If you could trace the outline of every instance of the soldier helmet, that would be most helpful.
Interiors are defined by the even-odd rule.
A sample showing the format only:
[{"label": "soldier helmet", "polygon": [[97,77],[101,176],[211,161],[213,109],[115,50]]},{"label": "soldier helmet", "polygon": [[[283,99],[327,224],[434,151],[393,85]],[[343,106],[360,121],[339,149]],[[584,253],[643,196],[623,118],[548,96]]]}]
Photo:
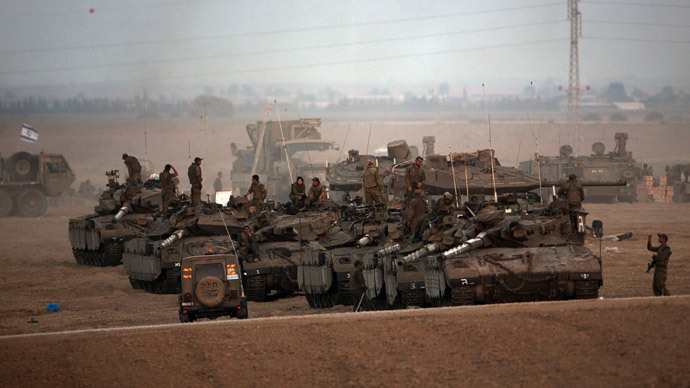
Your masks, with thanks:
[{"label": "soldier helmet", "polygon": [[570,174],[569,176],[569,180],[576,180],[577,178],[576,174]]},{"label": "soldier helmet", "polygon": [[165,171],[169,171],[170,170],[172,166],[170,164],[166,164],[164,168]]},{"label": "soldier helmet", "polygon": [[255,174],[255,175],[252,176],[252,179],[258,181],[260,180],[259,176]]},{"label": "soldier helmet", "polygon": [[659,237],[662,237],[666,240],[664,241],[668,241],[668,236],[666,234],[662,233],[658,234]]},{"label": "soldier helmet", "polygon": [[203,160],[203,159],[199,157],[195,157],[194,160],[194,162],[200,161]]},{"label": "soldier helmet", "polygon": [[300,181],[301,179],[303,183],[304,181],[303,177],[299,176],[298,176],[296,180],[296,182]]},{"label": "soldier helmet", "polygon": [[124,153],[123,155],[122,153],[122,158],[123,160],[128,158],[128,154]]},{"label": "soldier helmet", "polygon": [[355,268],[356,267],[362,264],[362,261],[358,259],[358,261],[357,259],[354,263]]},{"label": "soldier helmet", "polygon": [[423,160],[425,159],[421,156],[417,156],[415,159],[415,161],[418,160]]},{"label": "soldier helmet", "polygon": [[318,183],[320,183],[320,179],[317,177],[315,177],[311,180]]},{"label": "soldier helmet", "polygon": [[449,199],[449,201],[453,197],[451,193],[447,192],[446,191],[443,195],[443,196],[445,199]]},{"label": "soldier helmet", "polygon": [[374,165],[374,161],[373,160],[369,160],[368,164],[369,166],[373,166]]}]

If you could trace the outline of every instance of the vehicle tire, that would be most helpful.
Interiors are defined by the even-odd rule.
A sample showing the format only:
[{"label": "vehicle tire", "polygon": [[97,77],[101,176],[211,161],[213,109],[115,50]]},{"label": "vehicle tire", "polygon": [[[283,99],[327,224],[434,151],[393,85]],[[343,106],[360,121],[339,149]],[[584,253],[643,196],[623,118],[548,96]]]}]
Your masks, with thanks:
[{"label": "vehicle tire", "polygon": [[4,217],[9,216],[12,211],[13,206],[13,202],[11,196],[4,190],[0,190],[0,217]]},{"label": "vehicle tire", "polygon": [[188,323],[192,322],[192,320],[189,314],[185,314],[181,312],[179,314],[179,318],[181,323]]},{"label": "vehicle tire", "polygon": [[622,171],[621,175],[622,179],[626,181],[627,182],[633,182],[635,179],[635,174],[633,170],[629,169],[626,169]]},{"label": "vehicle tire", "polygon": [[37,178],[38,162],[38,158],[27,152],[18,152],[11,156],[8,161],[8,172],[13,182],[22,182],[35,181]]},{"label": "vehicle tire", "polygon": [[240,319],[247,319],[248,317],[248,310],[247,306],[246,301],[242,301],[240,305],[240,308],[237,314],[237,318]]},{"label": "vehicle tire", "polygon": [[207,276],[199,281],[197,285],[196,284],[195,294],[200,303],[207,307],[215,307],[221,304],[225,296],[225,286],[221,280],[213,276]]},{"label": "vehicle tire", "polygon": [[47,206],[47,200],[44,194],[37,189],[29,188],[18,195],[16,203],[17,210],[20,216],[27,217],[37,217],[41,216],[45,213]]}]

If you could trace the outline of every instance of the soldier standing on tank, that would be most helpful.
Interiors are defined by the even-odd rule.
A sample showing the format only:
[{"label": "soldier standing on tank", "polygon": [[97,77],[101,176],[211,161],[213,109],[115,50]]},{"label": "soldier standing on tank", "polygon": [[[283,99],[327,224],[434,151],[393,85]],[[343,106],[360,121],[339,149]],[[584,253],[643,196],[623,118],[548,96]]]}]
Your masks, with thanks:
[{"label": "soldier standing on tank", "polygon": [[666,289],[667,269],[668,262],[672,252],[670,248],[667,244],[668,240],[668,236],[665,234],[658,234],[658,241],[660,245],[656,247],[652,246],[651,239],[652,241],[652,235],[648,236],[647,250],[657,253],[654,256],[649,268],[654,267],[653,288],[653,292],[655,296],[671,296],[670,292]]},{"label": "soldier standing on tank", "polygon": [[378,169],[375,167],[373,159],[368,162],[368,166],[363,175],[363,181],[365,192],[365,200],[366,204],[370,205],[374,203],[384,203],[383,198],[381,192],[383,188],[382,180],[379,174]]},{"label": "soldier standing on tank", "polygon": [[263,207],[264,202],[267,196],[267,192],[264,185],[260,183],[258,175],[253,175],[251,183],[247,193],[243,196],[247,197],[250,194],[252,194],[252,200],[249,201],[247,205],[249,207],[255,207],[256,211],[260,211]]},{"label": "soldier standing on tank", "polygon": [[369,302],[365,292],[367,288],[363,276],[363,264],[361,260],[356,260],[354,263],[354,267],[349,276],[349,281],[350,291],[353,302],[353,311],[368,310]]},{"label": "soldier standing on tank", "polygon": [[408,205],[413,196],[415,190],[419,189],[423,190],[423,186],[425,182],[425,173],[423,167],[422,168],[423,157],[417,156],[414,163],[412,165],[408,166],[405,172],[405,177],[407,186],[407,190],[404,207]]},{"label": "soldier standing on tank", "polygon": [[215,201],[215,199],[216,193],[223,190],[222,185],[222,179],[223,175],[222,172],[219,171],[213,185],[214,191],[214,195],[213,197]]},{"label": "soldier standing on tank", "polygon": [[300,208],[303,207],[306,199],[306,189],[303,178],[300,175],[291,187],[291,192],[289,196],[289,199],[293,206]]},{"label": "soldier standing on tank", "polygon": [[583,201],[585,197],[583,187],[581,183],[577,180],[577,176],[574,174],[570,174],[567,182],[563,184],[557,193],[559,197],[564,196],[567,200],[569,209],[580,209]]},{"label": "soldier standing on tank", "polygon": [[191,192],[192,202],[192,206],[199,206],[201,202],[202,177],[202,173],[200,165],[203,159],[199,157],[195,157],[193,163],[189,166],[188,171],[188,176],[191,186],[192,184]]},{"label": "soldier standing on tank", "polygon": [[[173,178],[179,175],[176,169],[170,164],[166,164],[163,171],[159,175],[159,179],[161,186],[161,196],[162,204],[161,204],[163,213],[167,212],[169,200],[173,199],[175,196],[174,191]],[[172,169],[172,173],[169,171]]]},{"label": "soldier standing on tank", "polygon": [[141,166],[137,158],[133,156],[129,156],[128,154],[123,154],[122,158],[127,168],[129,177],[128,176],[127,183],[130,185],[141,184]]},{"label": "soldier standing on tank", "polygon": [[407,209],[406,225],[409,227],[412,234],[412,242],[416,242],[419,241],[422,224],[428,213],[428,206],[426,201],[424,192],[420,189],[415,190],[415,191]]},{"label": "soldier standing on tank", "polygon": [[240,253],[246,260],[252,262],[251,258],[255,258],[258,257],[259,253],[258,245],[259,239],[257,235],[253,233],[248,225],[245,225],[239,237]]},{"label": "soldier standing on tank", "polygon": [[312,185],[309,192],[307,202],[307,206],[318,202],[322,200],[326,197],[326,190],[324,186],[320,183],[320,179],[317,177],[312,178]]}]

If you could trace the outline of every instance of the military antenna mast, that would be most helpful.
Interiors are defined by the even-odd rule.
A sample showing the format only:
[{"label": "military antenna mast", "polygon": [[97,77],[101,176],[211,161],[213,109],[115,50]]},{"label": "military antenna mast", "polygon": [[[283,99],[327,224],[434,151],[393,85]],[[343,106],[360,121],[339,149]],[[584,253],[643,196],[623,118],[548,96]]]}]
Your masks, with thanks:
[{"label": "military antenna mast", "polygon": [[[371,134],[372,124],[371,122],[368,134],[366,150],[365,154],[367,162],[367,166],[364,166],[366,172],[366,168],[368,168],[368,163],[369,159],[368,155],[370,136]],[[364,181],[362,178],[362,194],[364,197],[365,193],[365,188]]]},{"label": "military antenna mast", "polygon": [[279,113],[278,105],[277,104],[277,100],[274,100],[274,104],[276,105],[276,112],[278,119],[279,126],[281,134],[282,142],[284,150],[289,173],[290,177],[290,183],[294,182],[291,166],[290,168],[290,160],[287,148],[285,141],[284,133]]},{"label": "military antenna mast", "polygon": [[442,96],[443,105],[444,111],[444,118],[446,130],[448,138],[449,157],[451,165],[452,174],[453,176],[454,192],[455,198],[456,208],[459,208],[458,194],[456,178],[453,159],[452,158],[451,143],[451,139],[449,130],[448,125],[446,105],[445,100],[445,96]]},{"label": "military antenna mast", "polygon": [[256,147],[253,162],[251,173],[252,176],[256,174],[256,171],[258,167],[258,163],[264,139],[267,123],[268,117],[270,112],[271,106],[267,103],[264,116],[261,126],[260,135]]},{"label": "military antenna mast", "polygon": [[465,148],[464,135],[462,115],[461,108],[460,111],[460,127],[461,143],[463,159],[464,163],[465,175],[465,181],[467,201],[469,201],[469,185],[468,181],[467,160],[467,156]]},{"label": "military antenna mast", "polygon": [[578,9],[579,0],[568,0],[568,17],[570,21],[570,51],[569,74],[568,99],[568,107],[570,132],[575,134],[575,155],[579,155],[579,143],[580,103],[580,92],[579,61],[578,38],[581,37],[582,29],[582,23],[581,14]]},{"label": "military antenna mast", "polygon": [[530,82],[531,88],[531,95],[533,115],[532,114],[533,119],[532,126],[533,131],[535,140],[536,156],[539,184],[539,194],[543,204],[542,184],[541,171],[541,166],[539,152],[538,141],[538,137],[536,125],[535,107],[534,98],[534,94],[533,81]]},{"label": "military antenna mast", "polygon": [[490,119],[488,113],[487,105],[486,100],[485,86],[486,85],[482,84],[483,92],[484,106],[487,119],[487,123],[489,135],[489,146],[490,160],[492,179],[492,183],[494,195],[494,201],[497,202],[497,196],[495,180],[494,165],[494,154],[492,146],[492,140],[490,123]]}]

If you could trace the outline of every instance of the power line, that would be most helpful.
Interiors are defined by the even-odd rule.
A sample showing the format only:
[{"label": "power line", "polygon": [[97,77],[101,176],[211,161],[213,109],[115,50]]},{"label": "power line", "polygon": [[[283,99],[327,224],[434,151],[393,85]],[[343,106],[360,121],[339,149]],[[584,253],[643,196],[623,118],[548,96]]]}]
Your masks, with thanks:
[{"label": "power line", "polygon": [[643,3],[631,2],[609,1],[592,1],[588,0],[585,4],[595,4],[612,5],[635,6],[653,7],[664,8],[690,8],[690,5],[673,4],[657,3]]},{"label": "power line", "polygon": [[[177,75],[162,76],[145,79],[146,82],[178,79],[197,78],[248,73],[264,72],[280,70],[290,70],[306,68],[312,68],[375,62],[391,60],[458,53],[491,49],[518,47],[540,44],[569,41],[566,37],[549,39],[477,47],[434,51],[419,53],[394,55],[341,61],[280,66],[259,68],[243,69],[230,71]],[[94,82],[74,83],[66,85],[42,86],[36,86],[13,88],[11,90],[35,89],[58,88],[69,86],[96,85],[137,81],[141,82],[141,78],[128,78],[115,80]]]},{"label": "power line", "polygon": [[651,39],[629,38],[602,37],[592,36],[583,36],[584,39],[599,40],[621,41],[644,42],[662,43],[683,44],[690,44],[690,41],[673,40],[663,39]]},{"label": "power line", "polygon": [[645,26],[666,27],[673,27],[690,28],[690,24],[673,24],[663,23],[641,22],[634,22],[614,21],[592,20],[588,20],[584,22],[587,24],[602,24],[625,25]]},{"label": "power line", "polygon": [[28,13],[8,14],[2,15],[11,18],[25,17],[50,16],[84,15],[89,12],[91,8],[94,8],[94,12],[99,14],[114,11],[119,11],[123,10],[130,11],[134,9],[141,9],[167,7],[190,6],[196,7],[201,4],[212,3],[230,3],[234,0],[196,0],[193,2],[162,2],[151,4],[131,5],[133,6],[105,7],[101,8],[100,6],[90,7],[86,6],[79,10],[75,9],[75,10],[56,12],[36,12]]},{"label": "power line", "polygon": [[88,45],[12,50],[0,51],[5,54],[12,54],[38,52],[49,52],[71,50],[77,50],[101,48],[126,47],[167,43],[175,43],[192,41],[211,40],[215,40],[262,35],[268,35],[338,29],[356,27],[392,24],[425,20],[429,20],[494,13],[509,12],[513,11],[558,6],[562,6],[562,2],[551,2],[540,4],[503,8],[499,8],[487,10],[462,12],[384,20],[343,24],[327,25],[262,31],[248,32],[212,36],[140,41],[136,42],[108,43]]},{"label": "power line", "polygon": [[30,74],[37,73],[59,71],[68,71],[88,69],[133,66],[178,62],[193,61],[251,56],[320,49],[352,46],[410,40],[482,32],[539,26],[564,22],[564,20],[549,21],[483,28],[430,34],[413,35],[401,37],[338,43],[275,49],[241,52],[224,55],[214,55],[190,57],[174,58],[156,60],[114,63],[110,64],[83,65],[10,71],[1,71],[0,75]]}]

